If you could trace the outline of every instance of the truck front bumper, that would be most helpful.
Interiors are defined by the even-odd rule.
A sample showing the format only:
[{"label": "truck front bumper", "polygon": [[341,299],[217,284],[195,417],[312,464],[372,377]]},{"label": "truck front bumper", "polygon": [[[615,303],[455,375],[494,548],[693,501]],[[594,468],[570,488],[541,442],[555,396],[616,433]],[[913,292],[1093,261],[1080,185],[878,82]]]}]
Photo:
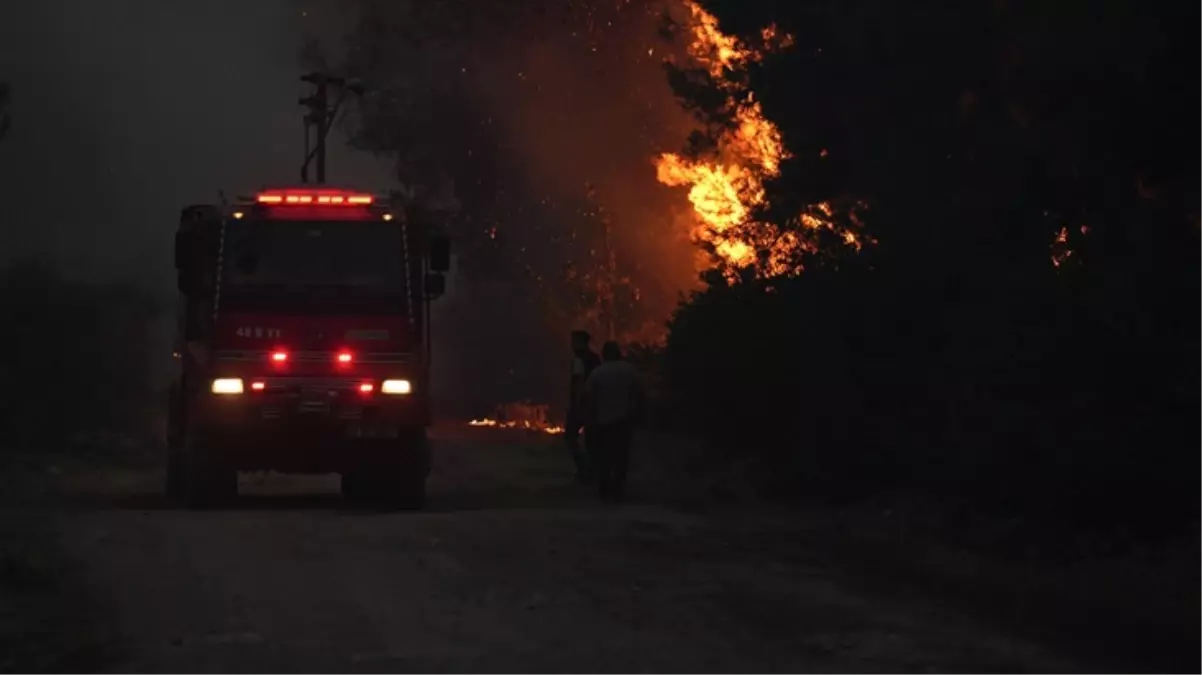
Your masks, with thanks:
[{"label": "truck front bumper", "polygon": [[262,397],[201,395],[188,428],[196,444],[213,463],[243,471],[271,470],[289,473],[342,473],[366,467],[387,466],[417,462],[428,472],[429,452],[425,436],[426,423],[418,401],[406,398],[366,401],[330,400],[319,406],[310,401]]}]

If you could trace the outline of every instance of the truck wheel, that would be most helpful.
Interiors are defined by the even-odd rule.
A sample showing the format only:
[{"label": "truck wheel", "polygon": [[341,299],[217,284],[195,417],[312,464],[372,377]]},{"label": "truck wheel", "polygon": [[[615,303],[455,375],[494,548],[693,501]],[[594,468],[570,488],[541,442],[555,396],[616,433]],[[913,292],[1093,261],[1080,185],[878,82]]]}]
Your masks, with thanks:
[{"label": "truck wheel", "polygon": [[237,472],[214,464],[205,447],[190,434],[184,436],[181,461],[183,470],[182,493],[184,504],[190,508],[204,508],[216,506],[237,496]]},{"label": "truck wheel", "polygon": [[170,439],[168,446],[166,461],[165,492],[168,498],[172,500],[181,500],[184,494],[186,479],[182,454],[178,442],[174,439]]},{"label": "truck wheel", "polygon": [[388,477],[390,483],[389,496],[391,503],[398,508],[408,510],[419,510],[424,507],[426,499],[426,482],[431,470],[431,454],[429,441],[426,434],[426,430],[422,428],[414,431],[410,437],[405,440],[405,458],[384,475]]},{"label": "truck wheel", "polygon": [[165,489],[168,499],[177,500],[182,497],[184,486],[184,472],[181,451],[181,438],[179,406],[179,389],[176,383],[172,383],[168,393],[166,443],[167,449],[166,464]]},{"label": "truck wheel", "polygon": [[420,510],[424,507],[426,498],[426,471],[422,465],[412,465],[395,468],[389,480],[387,499],[390,506],[404,510]]},{"label": "truck wheel", "polygon": [[365,502],[370,498],[370,483],[369,485],[370,474],[362,471],[354,471],[341,474],[341,493],[346,500],[357,503]]},{"label": "truck wheel", "polygon": [[420,510],[425,504],[425,476],[412,468],[394,465],[374,468],[370,470],[360,470],[344,473],[341,478],[341,492],[347,500],[360,505],[366,505],[407,510]]}]

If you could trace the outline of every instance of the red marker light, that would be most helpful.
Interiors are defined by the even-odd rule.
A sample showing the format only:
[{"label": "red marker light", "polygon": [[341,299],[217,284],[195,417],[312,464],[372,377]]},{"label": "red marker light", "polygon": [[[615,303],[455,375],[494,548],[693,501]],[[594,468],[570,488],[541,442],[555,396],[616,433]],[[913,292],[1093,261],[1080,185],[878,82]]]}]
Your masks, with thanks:
[{"label": "red marker light", "polygon": [[282,195],[276,194],[264,193],[257,196],[258,203],[269,204],[280,204],[283,200]]},{"label": "red marker light", "polygon": [[251,389],[254,391],[263,391],[265,388],[265,383],[260,381],[256,381],[251,384]]},{"label": "red marker light", "polygon": [[338,363],[343,364],[350,364],[354,358],[350,352],[342,352],[337,355],[337,359]]},{"label": "red marker light", "polygon": [[283,363],[287,361],[288,357],[287,352],[281,351],[276,351],[271,354],[271,360],[276,363]]},{"label": "red marker light", "polygon": [[359,205],[367,205],[372,203],[373,199],[370,195],[352,195],[347,198],[348,203]]},{"label": "red marker light", "polygon": [[370,383],[361,383],[358,388],[359,392],[364,394],[371,393],[374,389],[374,385]]}]

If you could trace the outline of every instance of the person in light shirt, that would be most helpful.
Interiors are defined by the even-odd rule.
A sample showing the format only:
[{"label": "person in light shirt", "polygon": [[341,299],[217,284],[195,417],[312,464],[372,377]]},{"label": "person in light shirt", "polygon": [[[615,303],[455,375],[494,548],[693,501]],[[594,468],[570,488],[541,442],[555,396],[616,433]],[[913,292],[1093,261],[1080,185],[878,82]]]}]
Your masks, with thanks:
[{"label": "person in light shirt", "polygon": [[583,400],[587,414],[586,435],[589,439],[598,492],[603,499],[620,497],[623,491],[628,470],[634,423],[641,417],[644,405],[643,393],[638,380],[636,367],[624,359],[619,344],[610,340],[602,346],[602,362],[587,378],[584,385]]}]

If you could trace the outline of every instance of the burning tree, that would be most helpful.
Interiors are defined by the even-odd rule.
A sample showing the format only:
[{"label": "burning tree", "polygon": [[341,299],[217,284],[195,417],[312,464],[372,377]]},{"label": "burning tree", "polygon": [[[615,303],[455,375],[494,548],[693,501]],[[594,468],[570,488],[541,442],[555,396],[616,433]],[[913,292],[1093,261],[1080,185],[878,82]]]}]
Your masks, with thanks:
[{"label": "burning tree", "polygon": [[[359,15],[347,34],[339,71],[371,84],[373,91],[348,121],[356,146],[395,157],[398,180],[418,194],[452,193],[459,208],[452,224],[463,273],[477,280],[519,280],[536,290],[534,303],[546,324],[560,336],[578,325],[602,336],[641,340],[662,338],[664,321],[680,291],[696,283],[688,241],[678,235],[669,196],[658,192],[645,160],[664,139],[682,137],[687,119],[672,103],[670,92],[653,66],[660,61],[652,41],[660,2],[547,4],[533,1],[483,5],[465,0],[437,3],[391,3],[364,0],[342,3],[341,9]],[[655,90],[645,97],[639,88]]]},{"label": "burning tree", "polygon": [[723,32],[716,17],[691,0],[683,3],[686,14],[678,23],[669,19],[668,34],[687,43],[687,58],[666,63],[671,84],[704,127],[692,136],[685,154],[665,152],[656,161],[657,179],[668,186],[685,186],[698,218],[692,235],[711,255],[730,281],[739,278],[746,270],[765,278],[799,273],[814,254],[833,249],[825,233],[834,233],[836,241],[858,252],[862,246],[861,223],[856,212],[865,205],[841,200],[839,216],[829,200],[798,207],[788,202],[774,210],[766,186],[780,176],[782,163],[792,158],[777,124],[767,118],[751,86],[748,69],[773,53],[794,47],[794,38],[771,23],[746,40]]},{"label": "burning tree", "polygon": [[[745,270],[756,250],[757,273],[768,248],[754,243],[764,221],[787,228],[792,214],[843,213],[850,194],[871,204],[872,254],[770,282],[713,286],[681,307],[672,324],[664,361],[674,390],[698,416],[750,446],[759,432],[777,475],[823,477],[812,484],[859,490],[893,489],[900,482],[930,490],[967,491],[978,501],[1114,521],[1142,518],[1145,524],[1167,512],[1196,515],[1196,448],[1174,439],[1196,438],[1197,391],[1198,177],[1196,151],[1179,139],[1195,136],[1197,103],[1182,105],[1176,92],[1196,82],[1196,5],[1150,7],[1130,1],[1045,5],[1019,2],[914,4],[867,0],[784,3],[767,0],[699,0],[694,27],[679,34],[710,46],[709,68],[672,68],[673,87],[706,129],[683,161],[667,156],[668,179],[688,185],[709,239],[729,265]],[[774,121],[773,132],[743,134],[788,152],[752,154],[756,162],[722,161],[724,149],[765,144],[738,142],[743,119]],[[793,47],[760,57],[768,24],[793,38]],[[732,86],[713,73],[742,74]],[[839,224],[812,230],[839,237]],[[857,240],[871,243],[867,233],[848,227]]]}]

